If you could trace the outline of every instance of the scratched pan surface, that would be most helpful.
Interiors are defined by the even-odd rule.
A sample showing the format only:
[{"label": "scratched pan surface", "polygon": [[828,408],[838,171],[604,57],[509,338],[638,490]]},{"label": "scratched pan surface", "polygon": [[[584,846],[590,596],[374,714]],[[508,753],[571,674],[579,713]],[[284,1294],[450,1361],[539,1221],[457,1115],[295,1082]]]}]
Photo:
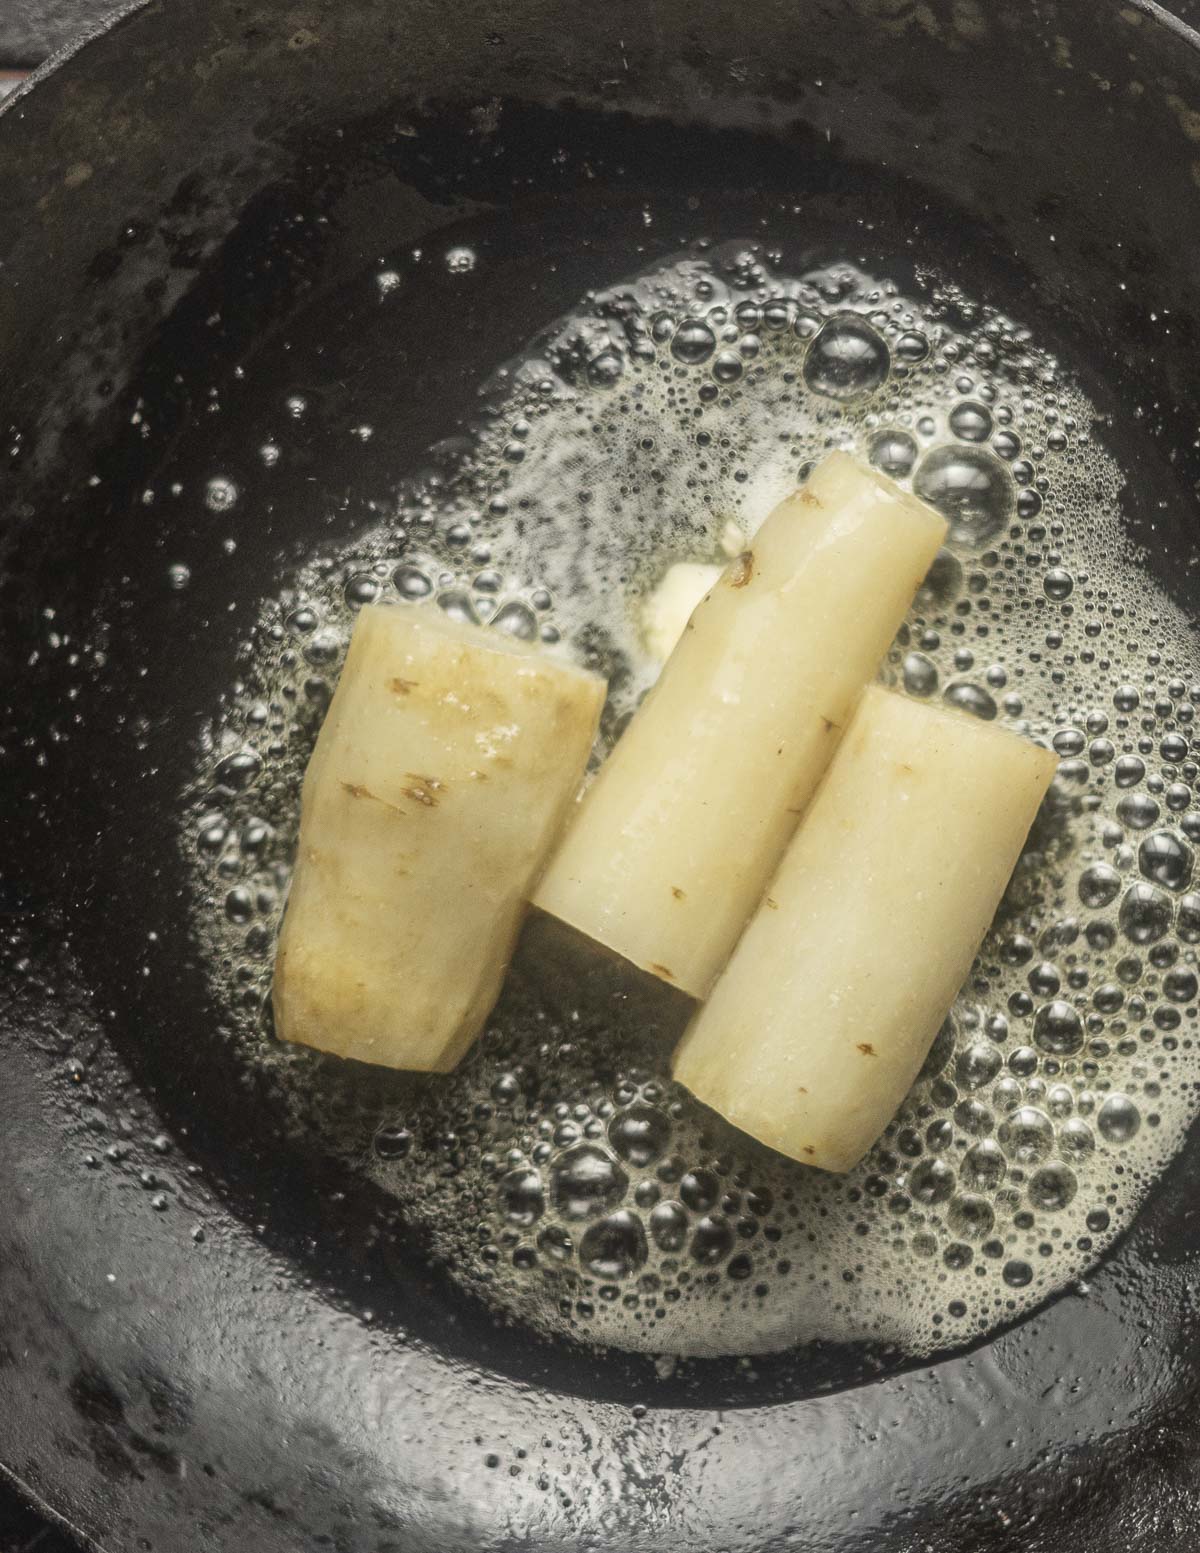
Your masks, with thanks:
[{"label": "scratched pan surface", "polygon": [[[813,1550],[1191,1549],[1200,1501],[1195,1282],[1200,1243],[1196,1147],[1188,1145],[1083,1294],[1073,1290],[976,1349],[912,1367],[857,1349],[804,1350],[751,1370],[720,1359],[664,1369],[500,1324],[434,1268],[373,1188],[266,1117],[252,1085],[230,1083],[190,922],[176,826],[198,741],[257,603],[316,538],[350,534],[376,493],[468,413],[479,377],[589,288],[672,250],[698,198],[712,224],[735,232],[758,200],[804,202],[821,222],[850,229],[867,202],[885,236],[920,229],[990,296],[1046,321],[1098,381],[1156,410],[1143,430],[1187,491],[1200,479],[1191,404],[1200,331],[1195,129],[1200,69],[1194,34],[1147,2],[974,6],[951,0],[729,5],[712,0],[571,9],[539,2],[443,5],[209,0],[134,10],[20,95],[0,117],[0,1133],[0,1465],[95,1544],[114,1549],[804,1548]],[[166,461],[199,477],[210,451],[203,399],[304,310],[303,371],[324,403],[306,466],[271,510],[246,503],[229,554],[195,508],[142,501]],[[455,340],[418,310],[382,340],[312,305],[385,255],[433,237],[486,250],[492,282],[457,289]],[[1144,521],[1149,565],[1186,608],[1197,603],[1190,532]],[[344,433],[387,400],[394,437],[348,450]],[[275,379],[249,370],[237,414],[253,422]],[[167,563],[196,563],[186,591],[163,586]]]}]

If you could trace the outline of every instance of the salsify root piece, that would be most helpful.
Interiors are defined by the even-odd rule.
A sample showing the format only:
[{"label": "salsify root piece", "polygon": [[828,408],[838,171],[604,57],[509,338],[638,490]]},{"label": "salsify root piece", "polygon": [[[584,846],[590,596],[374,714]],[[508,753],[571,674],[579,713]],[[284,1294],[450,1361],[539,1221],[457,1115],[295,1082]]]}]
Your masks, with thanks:
[{"label": "salsify root piece", "polygon": [[877,689],[868,690],[818,793],[707,1004],[697,1012],[674,1055],[673,1075],[705,1103],[757,1139],[798,1160],[833,1171],[847,1171],[864,1155],[899,1107],[964,980],[998,906],[1057,764],[1054,754],[1007,730]]},{"label": "salsify root piece", "polygon": [[729,955],[830,759],[864,685],[870,681],[945,535],[946,523],[932,509],[843,453],[832,454],[761,524],[750,549],[732,561],[694,612],[657,683],[585,795],[534,896],[535,904],[689,994],[702,998]]},{"label": "salsify root piece", "polygon": [[439,611],[411,606],[365,608],[357,620],[342,674],[305,775],[297,862],[278,947],[273,994],[277,1030],[282,1038],[373,1063],[425,1071],[448,1071],[462,1057],[496,999],[531,888],[578,789],[605,695],[605,682],[502,634],[453,622]]}]

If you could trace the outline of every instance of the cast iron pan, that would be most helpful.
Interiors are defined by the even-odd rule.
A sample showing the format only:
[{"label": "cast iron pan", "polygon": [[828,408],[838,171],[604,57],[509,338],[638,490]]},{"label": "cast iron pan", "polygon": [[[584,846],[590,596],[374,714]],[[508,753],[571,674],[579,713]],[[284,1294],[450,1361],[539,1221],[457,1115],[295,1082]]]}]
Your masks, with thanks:
[{"label": "cast iron pan", "polygon": [[[187,920],[175,826],[198,737],[256,603],[317,536],[352,532],[375,490],[466,415],[478,380],[583,291],[677,246],[698,198],[707,228],[733,231],[761,201],[789,202],[835,233],[870,208],[880,253],[921,244],[1070,346],[1120,428],[1124,406],[1143,410],[1124,468],[1190,491],[1200,476],[1192,399],[1200,350],[1200,39],[1148,0],[976,5],[973,0],[666,0],[597,6],[314,0],[185,0],[135,9],[20,93],[0,117],[0,1089],[0,1461],[18,1485],[106,1549],[801,1549],[805,1550],[1192,1549],[1200,1505],[1194,1140],[1161,1180],[1130,1233],[1088,1283],[972,1351],[907,1369],[865,1352],[805,1351],[751,1375],[731,1362],[692,1363],[665,1377],[645,1358],[547,1342],[497,1323],[423,1260],[368,1187],[276,1129],[251,1087],[230,1083]],[[320,442],[283,501],[245,504],[230,557],[194,507],[143,507],[157,471],[206,459],[205,393],[218,382],[247,419],[278,383],[254,353],[347,277],[434,234],[480,246],[502,284],[458,290],[457,341],[448,347],[430,316],[406,319],[402,374],[352,329],[309,332],[297,371],[334,395],[326,422],[342,427],[386,393],[398,434],[379,452]],[[1130,517],[1158,575],[1193,608],[1195,535],[1132,503]],[[167,561],[195,563],[185,594],[162,587]]]}]

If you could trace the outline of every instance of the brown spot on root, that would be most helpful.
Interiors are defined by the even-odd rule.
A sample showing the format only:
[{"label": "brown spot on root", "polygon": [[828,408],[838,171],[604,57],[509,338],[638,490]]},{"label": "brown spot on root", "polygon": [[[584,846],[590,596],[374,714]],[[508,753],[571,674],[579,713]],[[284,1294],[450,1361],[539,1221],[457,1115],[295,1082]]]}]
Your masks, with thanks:
[{"label": "brown spot on root", "polygon": [[898,764],[898,769],[903,772],[909,774],[913,774],[914,768],[911,764],[902,762]]},{"label": "brown spot on root", "polygon": [[767,907],[773,910],[779,910],[779,903],[771,896],[767,895],[765,898],[765,903]]},{"label": "brown spot on root", "polygon": [[858,1043],[857,1048],[863,1055],[873,1057],[877,1055],[872,1044],[867,1042]]},{"label": "brown spot on root", "polygon": [[437,806],[438,800],[436,793],[430,786],[423,784],[418,781],[412,786],[403,789],[404,795],[425,807],[430,808]]},{"label": "brown spot on root", "polygon": [[754,560],[752,551],[745,551],[739,555],[731,562],[726,575],[730,586],[734,588],[743,588],[752,580],[754,566]]},{"label": "brown spot on root", "polygon": [[814,1156],[816,1151],[814,1146],[804,1145],[806,1146],[802,1146],[802,1152],[809,1156]]},{"label": "brown spot on root", "polygon": [[822,724],[823,732],[827,734],[835,730],[836,725],[833,720],[822,715],[820,720]]},{"label": "brown spot on root", "polygon": [[674,898],[678,900],[682,900],[685,899],[685,892],[680,888],[676,886],[671,886],[671,892]]},{"label": "brown spot on root", "polygon": [[666,966],[656,962],[651,962],[650,967],[651,971],[668,980],[674,980],[674,973]]},{"label": "brown spot on root", "polygon": [[362,784],[342,781],[340,785],[347,794],[354,798],[364,798],[380,804],[397,814],[404,814],[400,807],[379,796]]},{"label": "brown spot on root", "polygon": [[803,504],[807,506],[819,508],[823,505],[820,499],[809,488],[805,487],[800,489],[797,493],[798,500]]},{"label": "brown spot on root", "polygon": [[797,1093],[802,1094],[808,1094],[809,1092],[807,1086],[797,1086]]},{"label": "brown spot on root", "polygon": [[786,812],[793,815],[800,816],[805,812],[804,807],[789,807]]},{"label": "brown spot on root", "polygon": [[417,688],[418,682],[399,677],[394,677],[389,682],[389,688],[398,695],[408,695],[413,689]]}]

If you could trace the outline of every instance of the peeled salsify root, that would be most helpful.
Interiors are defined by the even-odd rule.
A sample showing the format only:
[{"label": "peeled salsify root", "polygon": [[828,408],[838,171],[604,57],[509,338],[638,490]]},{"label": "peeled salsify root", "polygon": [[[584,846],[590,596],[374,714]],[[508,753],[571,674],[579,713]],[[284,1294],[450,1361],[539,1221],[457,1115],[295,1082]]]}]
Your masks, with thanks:
[{"label": "peeled salsify root", "polygon": [[945,535],[946,523],[935,511],[843,453],[833,454],[761,524],[750,549],[731,561],[694,613],[654,687],[585,796],[533,899],[536,905],[686,992],[702,998],[730,953],[830,759],[864,685],[870,681]]},{"label": "peeled salsify root", "polygon": [[867,692],[813,803],[707,1004],[697,1012],[674,1056],[673,1075],[707,1105],[759,1140],[797,1160],[833,1171],[850,1170],[879,1136],[905,1096],[971,967],[1058,764],[1054,754],[1006,730],[873,688]]},{"label": "peeled salsify root", "polygon": [[465,1052],[495,1002],[531,889],[580,783],[605,695],[605,682],[501,634],[455,623],[438,611],[410,606],[364,608],[357,621],[345,664],[305,777],[296,867],[279,943],[273,994],[279,1036],[344,1056],[397,1068],[448,1072]]}]

